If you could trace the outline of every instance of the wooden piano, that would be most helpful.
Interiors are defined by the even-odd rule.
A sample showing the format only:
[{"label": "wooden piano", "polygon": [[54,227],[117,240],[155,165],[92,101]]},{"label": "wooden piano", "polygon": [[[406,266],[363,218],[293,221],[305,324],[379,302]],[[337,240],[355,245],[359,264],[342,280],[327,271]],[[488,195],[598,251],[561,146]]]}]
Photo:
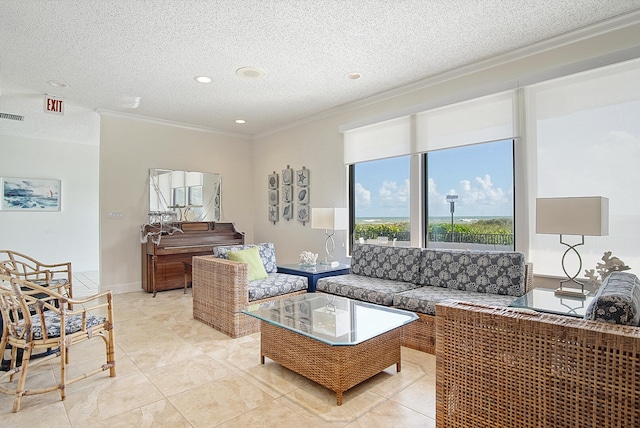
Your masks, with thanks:
[{"label": "wooden piano", "polygon": [[141,233],[147,237],[147,242],[142,244],[142,287],[146,292],[153,292],[155,298],[157,291],[186,287],[191,271],[192,256],[211,255],[215,246],[226,245],[244,244],[244,234],[236,231],[234,223],[200,222],[175,222],[162,225],[158,224],[146,225]]}]

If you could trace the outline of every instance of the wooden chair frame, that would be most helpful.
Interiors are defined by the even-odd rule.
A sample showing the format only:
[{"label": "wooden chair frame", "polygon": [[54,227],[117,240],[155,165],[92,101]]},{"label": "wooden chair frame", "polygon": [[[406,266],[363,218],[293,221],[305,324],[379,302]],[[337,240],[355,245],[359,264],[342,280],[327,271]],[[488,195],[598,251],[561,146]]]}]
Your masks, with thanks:
[{"label": "wooden chair frame", "polygon": [[[9,370],[0,376],[0,392],[15,395],[13,412],[20,411],[22,396],[38,394],[59,390],[63,401],[66,396],[66,386],[108,369],[111,377],[115,377],[115,354],[113,300],[111,290],[85,298],[74,300],[53,290],[13,276],[0,274],[0,309],[3,319],[3,329],[0,344],[0,355],[4,355],[6,347],[11,346],[11,359]],[[73,345],[98,337],[104,341],[106,350],[106,362],[88,372],[68,380],[66,366],[69,361],[69,350]],[[25,389],[29,367],[51,360],[58,357],[60,365],[60,380],[58,384],[38,389]],[[56,349],[55,353],[30,364],[33,350]],[[6,386],[6,378],[9,384],[14,383],[14,374],[20,374],[15,388]],[[19,349],[23,350],[21,366],[18,366],[18,353]],[[59,322],[60,328],[52,330],[52,321]],[[72,310],[68,308],[74,305],[80,309]]]}]

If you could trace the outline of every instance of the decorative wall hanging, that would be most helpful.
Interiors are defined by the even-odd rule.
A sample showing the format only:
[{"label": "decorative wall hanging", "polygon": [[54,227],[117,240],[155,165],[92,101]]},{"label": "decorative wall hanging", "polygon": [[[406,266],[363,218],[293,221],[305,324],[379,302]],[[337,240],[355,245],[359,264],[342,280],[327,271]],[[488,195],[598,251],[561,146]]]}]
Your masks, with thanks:
[{"label": "decorative wall hanging", "polygon": [[288,164],[286,169],[282,170],[282,184],[285,185],[289,185],[293,184],[293,171]]},{"label": "decorative wall hanging", "polygon": [[309,184],[309,173],[310,171],[303,166],[301,170],[297,170],[296,173],[296,185],[299,186],[308,186]]},{"label": "decorative wall hanging", "polygon": [[283,185],[282,188],[282,202],[292,202],[293,200],[293,186],[289,185]]},{"label": "decorative wall hanging", "polygon": [[309,190],[306,186],[302,188],[298,188],[296,202],[299,204],[308,204],[309,202]]},{"label": "decorative wall hanging", "polygon": [[61,181],[56,179],[39,179],[2,177],[0,180],[2,191],[2,200],[0,206],[2,210],[54,211],[61,211]]},{"label": "decorative wall hanging", "polygon": [[278,194],[278,175],[274,170],[273,173],[268,175],[268,215],[268,220],[274,224],[278,221],[279,217]]},{"label": "decorative wall hanging", "polygon": [[302,169],[296,171],[295,178],[296,176],[296,188],[295,199],[298,205],[297,216],[297,220],[301,222],[305,225],[309,220],[310,213],[310,209],[308,205],[310,200],[309,183],[309,170],[303,166]]},{"label": "decorative wall hanging", "polygon": [[291,203],[284,203],[283,206],[282,217],[287,220],[289,220],[293,218],[293,209],[294,205]]},{"label": "decorative wall hanging", "polygon": [[306,205],[299,205],[297,209],[297,219],[298,221],[303,223],[303,225],[307,222],[309,221],[309,207]]}]

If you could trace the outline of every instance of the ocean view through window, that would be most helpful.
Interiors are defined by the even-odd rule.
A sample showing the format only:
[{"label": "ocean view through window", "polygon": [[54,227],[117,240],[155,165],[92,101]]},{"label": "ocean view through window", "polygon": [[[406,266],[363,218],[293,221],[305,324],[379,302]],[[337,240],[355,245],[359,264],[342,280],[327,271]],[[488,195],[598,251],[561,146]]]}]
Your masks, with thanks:
[{"label": "ocean view through window", "polygon": [[434,151],[425,154],[427,201],[427,215],[426,240],[430,248],[446,248],[488,250],[514,250],[514,244],[514,153],[512,140],[471,145]]}]

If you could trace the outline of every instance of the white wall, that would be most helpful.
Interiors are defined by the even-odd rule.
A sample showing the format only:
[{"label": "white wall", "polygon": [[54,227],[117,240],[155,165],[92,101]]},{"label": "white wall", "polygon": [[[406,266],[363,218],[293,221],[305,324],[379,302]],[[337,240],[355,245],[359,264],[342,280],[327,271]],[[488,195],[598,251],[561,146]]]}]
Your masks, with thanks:
[{"label": "white wall", "polygon": [[[141,256],[140,227],[148,222],[149,202],[149,168],[155,168],[220,173],[222,193],[222,222],[234,222],[237,230],[245,233],[245,242],[252,242],[254,234],[253,227],[253,172],[250,141],[245,137],[229,134],[221,134],[154,121],[143,120],[102,112],[100,152],[100,264],[102,289],[111,289],[115,292],[134,291],[141,289]],[[125,216],[121,219],[108,219],[106,213],[110,211],[121,211]]]},{"label": "white wall", "polygon": [[98,251],[99,247],[98,230],[98,179],[99,147],[95,145],[72,143],[14,136],[0,135],[0,150],[1,156],[0,175],[9,177],[61,179],[61,212],[0,211],[0,248],[13,250],[24,253],[46,263],[53,263],[71,261],[74,272],[98,270]]}]

